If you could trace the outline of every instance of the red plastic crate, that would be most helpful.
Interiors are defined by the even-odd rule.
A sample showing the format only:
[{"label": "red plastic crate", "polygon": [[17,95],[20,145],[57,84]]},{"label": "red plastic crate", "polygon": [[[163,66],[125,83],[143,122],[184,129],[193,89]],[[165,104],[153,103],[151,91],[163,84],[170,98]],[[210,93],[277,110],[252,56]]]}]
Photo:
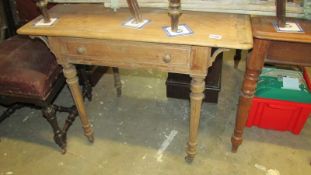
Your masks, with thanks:
[{"label": "red plastic crate", "polygon": [[299,134],[304,126],[305,123],[308,118],[311,111],[311,104],[302,103],[286,101],[279,100],[254,97],[252,103],[248,118],[246,125],[247,127],[256,126],[262,128],[275,130],[282,131],[290,131],[294,134]]}]

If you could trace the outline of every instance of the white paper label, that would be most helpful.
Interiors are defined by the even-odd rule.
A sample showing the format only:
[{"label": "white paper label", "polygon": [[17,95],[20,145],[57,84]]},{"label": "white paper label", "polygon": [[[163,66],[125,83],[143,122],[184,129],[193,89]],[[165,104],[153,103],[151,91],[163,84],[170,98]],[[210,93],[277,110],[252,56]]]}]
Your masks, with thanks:
[{"label": "white paper label", "polygon": [[213,39],[220,40],[222,39],[222,35],[215,34],[211,34],[210,33],[209,38]]},{"label": "white paper label", "polygon": [[283,89],[289,89],[296,90],[300,90],[299,85],[300,85],[299,80],[298,78],[283,77]]}]

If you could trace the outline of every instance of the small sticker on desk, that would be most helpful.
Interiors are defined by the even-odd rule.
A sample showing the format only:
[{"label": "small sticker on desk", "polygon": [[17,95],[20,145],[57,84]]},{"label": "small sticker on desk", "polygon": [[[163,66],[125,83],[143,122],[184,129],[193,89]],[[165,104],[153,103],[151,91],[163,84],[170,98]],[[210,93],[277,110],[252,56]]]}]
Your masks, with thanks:
[{"label": "small sticker on desk", "polygon": [[137,29],[141,29],[147,24],[151,21],[147,19],[143,19],[142,22],[136,22],[134,18],[132,18],[128,20],[123,23],[122,25],[125,27]]},{"label": "small sticker on desk", "polygon": [[220,40],[222,39],[222,35],[214,34],[209,34],[209,38],[213,39]]},{"label": "small sticker on desk", "polygon": [[50,18],[50,22],[45,22],[44,19],[39,20],[39,21],[34,24],[35,27],[48,27],[53,25],[57,20],[57,18]]}]

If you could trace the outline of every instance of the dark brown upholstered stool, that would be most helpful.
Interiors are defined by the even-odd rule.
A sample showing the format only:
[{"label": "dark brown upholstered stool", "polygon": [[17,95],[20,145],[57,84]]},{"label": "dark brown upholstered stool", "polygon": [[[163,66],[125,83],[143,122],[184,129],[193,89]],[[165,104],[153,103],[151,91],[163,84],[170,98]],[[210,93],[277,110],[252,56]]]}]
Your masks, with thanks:
[{"label": "dark brown upholstered stool", "polygon": [[[8,4],[6,7],[8,12],[7,17],[10,17],[13,24],[17,24],[17,26],[12,26],[10,31],[15,32],[17,27],[27,23],[29,21],[40,15],[40,9],[36,5],[36,1],[32,0],[12,0],[12,2],[15,2],[15,5]],[[92,86],[95,86],[96,84],[106,71],[110,67],[98,66],[78,65],[77,67],[78,75],[80,79],[79,83],[82,85],[82,90],[83,96],[90,100],[92,99]],[[112,68],[115,82],[115,86],[117,93],[117,97],[121,96],[121,88],[122,90],[119,72],[119,68]],[[57,4],[54,3],[49,3],[47,8],[50,8]],[[7,21],[11,21],[8,18]]]},{"label": "dark brown upholstered stool", "polygon": [[[17,109],[21,107],[20,103],[33,104],[42,107],[42,113],[44,118],[48,121],[52,128],[54,133],[54,140],[61,149],[64,154],[66,150],[66,134],[69,128],[78,114],[74,106],[67,108],[54,105],[52,103],[57,93],[61,90],[65,83],[61,68],[57,63],[54,57],[44,43],[38,40],[32,40],[26,37],[20,36],[14,36],[0,44],[0,104],[11,106],[0,116],[0,121],[4,119],[14,112]],[[68,112],[69,114],[63,128],[59,127],[56,116],[56,112]]]},{"label": "dark brown upholstered stool", "polygon": [[[54,99],[65,83],[61,68],[57,64],[54,57],[46,46],[41,41],[35,40],[31,40],[27,37],[15,36],[10,39],[0,44],[0,104],[10,107],[0,116],[0,122],[6,118],[17,109],[24,106],[20,103],[31,104],[42,107],[43,115],[53,127],[55,141],[62,149],[63,154],[66,149],[66,134],[70,126],[74,120],[77,114],[75,107],[66,108],[52,105]],[[9,29],[7,33],[11,36],[15,34],[16,28],[39,15],[41,11],[35,6],[35,1],[29,0],[12,0],[13,6],[6,0],[5,10]],[[77,71],[82,89],[83,97],[91,101],[92,97],[92,87],[96,85],[99,80],[109,67],[93,66],[79,65]],[[112,68],[115,82],[115,87],[117,91],[117,96],[121,96],[121,82],[118,68]],[[56,112],[69,112],[69,115],[62,129],[60,128],[56,119]]]}]

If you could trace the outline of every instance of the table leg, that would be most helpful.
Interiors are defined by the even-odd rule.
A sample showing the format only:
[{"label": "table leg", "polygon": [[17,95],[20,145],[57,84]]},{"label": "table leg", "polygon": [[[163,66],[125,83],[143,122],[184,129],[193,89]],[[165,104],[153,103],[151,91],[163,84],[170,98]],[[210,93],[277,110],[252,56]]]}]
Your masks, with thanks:
[{"label": "table leg", "polygon": [[139,23],[143,21],[142,18],[142,17],[139,6],[137,0],[127,0],[127,3],[131,14],[134,18],[137,23]]},{"label": "table leg", "polygon": [[199,122],[201,110],[202,101],[204,97],[204,93],[205,81],[204,82],[205,77],[201,76],[193,76],[192,75],[190,100],[191,106],[190,122],[189,139],[187,145],[187,152],[186,150],[187,155],[185,159],[188,163],[192,162],[194,158],[196,153],[197,141]]},{"label": "table leg", "polygon": [[237,152],[237,150],[239,146],[242,142],[243,131],[247,120],[252,100],[253,97],[256,89],[257,81],[264,63],[264,59],[266,55],[269,44],[269,42],[264,40],[255,40],[254,43],[254,47],[252,52],[246,62],[246,69],[240,95],[236,119],[235,127],[233,135],[231,139],[232,145],[232,152]]},{"label": "table leg", "polygon": [[241,54],[242,50],[240,49],[236,49],[236,51],[234,57],[234,68],[237,69],[241,59]]},{"label": "table leg", "polygon": [[119,68],[113,67],[112,67],[114,78],[114,85],[116,89],[117,93],[117,97],[120,97],[122,92],[122,85],[120,77]]},{"label": "table leg", "polygon": [[66,81],[69,87],[73,97],[75,104],[77,108],[82,126],[83,127],[85,136],[87,137],[90,142],[93,142],[94,140],[93,132],[91,127],[89,121],[84,104],[82,94],[79,85],[78,81],[77,72],[75,66],[71,64],[63,64],[63,71],[66,78]]}]

